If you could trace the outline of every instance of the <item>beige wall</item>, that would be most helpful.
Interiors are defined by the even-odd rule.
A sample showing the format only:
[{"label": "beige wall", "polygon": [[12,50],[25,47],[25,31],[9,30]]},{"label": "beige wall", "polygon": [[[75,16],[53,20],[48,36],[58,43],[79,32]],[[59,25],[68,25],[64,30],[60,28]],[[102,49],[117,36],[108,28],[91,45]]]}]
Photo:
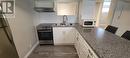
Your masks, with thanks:
[{"label": "beige wall", "polygon": [[15,3],[16,3],[15,7],[16,5],[15,10],[16,13],[14,14],[16,15],[15,18],[9,19],[8,20],[12,31],[14,40],[16,47],[17,50],[20,57],[20,58],[24,58],[25,56],[30,50],[37,41],[36,37],[35,36],[35,32],[34,34],[35,31],[33,25],[33,19],[32,12],[33,14],[31,7],[31,3],[30,5],[29,0],[16,0]]},{"label": "beige wall", "polygon": [[111,4],[109,10],[109,12],[102,12],[103,4],[103,2],[97,3],[100,4],[95,6],[100,7],[98,8],[101,10],[97,11],[98,12],[97,17],[97,26],[104,28],[105,28],[112,23],[112,19],[115,8],[117,0],[111,0]]},{"label": "beige wall", "polygon": [[114,12],[116,8],[117,4],[117,0],[112,0],[111,3],[108,15],[107,17],[108,23],[107,25],[109,25],[113,22],[112,21],[114,15]]},{"label": "beige wall", "polygon": [[122,2],[120,1],[117,6],[114,16],[113,20],[112,25],[118,27],[118,30],[116,34],[120,36],[127,30],[130,30],[130,3],[124,2]]}]

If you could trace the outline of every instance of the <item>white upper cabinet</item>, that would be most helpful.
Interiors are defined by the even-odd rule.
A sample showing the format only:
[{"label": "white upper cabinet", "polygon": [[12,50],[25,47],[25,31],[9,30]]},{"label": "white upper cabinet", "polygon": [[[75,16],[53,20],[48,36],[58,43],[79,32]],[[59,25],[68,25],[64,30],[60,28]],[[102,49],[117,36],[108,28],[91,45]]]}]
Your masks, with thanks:
[{"label": "white upper cabinet", "polygon": [[76,15],[78,7],[78,3],[77,0],[56,0],[55,3],[56,6],[55,6],[57,14],[58,15]]},{"label": "white upper cabinet", "polygon": [[35,1],[34,6],[35,11],[40,12],[54,12],[54,0],[35,0],[34,3]]},{"label": "white upper cabinet", "polygon": [[35,0],[35,7],[39,7],[48,8],[53,8],[54,6],[54,0]]},{"label": "white upper cabinet", "polygon": [[95,19],[96,15],[96,0],[81,0],[80,2],[79,13],[80,19]]}]

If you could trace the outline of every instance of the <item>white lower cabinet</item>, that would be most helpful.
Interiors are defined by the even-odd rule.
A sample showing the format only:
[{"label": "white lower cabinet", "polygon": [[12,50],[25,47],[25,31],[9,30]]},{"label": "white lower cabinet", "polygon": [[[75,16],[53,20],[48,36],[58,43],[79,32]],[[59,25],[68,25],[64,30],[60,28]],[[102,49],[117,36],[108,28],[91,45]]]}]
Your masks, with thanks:
[{"label": "white lower cabinet", "polygon": [[75,37],[75,30],[77,30],[73,27],[53,27],[53,35],[54,41],[54,45],[67,45],[74,44],[75,40],[74,41]]},{"label": "white lower cabinet", "polygon": [[75,47],[77,51],[79,58],[98,58],[98,57],[91,48],[88,44],[80,34],[74,27],[53,27],[53,31],[54,45],[67,45],[74,44]]},{"label": "white lower cabinet", "polygon": [[78,33],[76,37],[75,45],[79,58],[99,58],[97,56],[91,48],[80,34]]}]

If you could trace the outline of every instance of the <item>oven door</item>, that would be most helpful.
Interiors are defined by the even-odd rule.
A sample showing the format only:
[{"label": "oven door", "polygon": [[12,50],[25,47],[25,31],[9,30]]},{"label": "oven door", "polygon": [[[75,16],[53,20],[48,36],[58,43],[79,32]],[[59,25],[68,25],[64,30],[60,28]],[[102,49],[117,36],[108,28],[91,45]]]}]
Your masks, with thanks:
[{"label": "oven door", "polygon": [[46,31],[42,30],[44,31],[40,30],[42,31],[38,31],[38,34],[39,40],[53,40],[53,32],[51,31]]}]

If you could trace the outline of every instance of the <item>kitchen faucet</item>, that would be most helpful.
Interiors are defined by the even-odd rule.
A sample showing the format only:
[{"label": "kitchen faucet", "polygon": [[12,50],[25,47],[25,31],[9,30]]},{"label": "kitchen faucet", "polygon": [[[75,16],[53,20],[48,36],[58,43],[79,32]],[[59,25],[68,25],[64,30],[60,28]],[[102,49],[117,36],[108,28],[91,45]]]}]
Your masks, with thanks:
[{"label": "kitchen faucet", "polygon": [[66,25],[68,20],[68,18],[65,14],[63,17],[63,21],[62,25]]}]

